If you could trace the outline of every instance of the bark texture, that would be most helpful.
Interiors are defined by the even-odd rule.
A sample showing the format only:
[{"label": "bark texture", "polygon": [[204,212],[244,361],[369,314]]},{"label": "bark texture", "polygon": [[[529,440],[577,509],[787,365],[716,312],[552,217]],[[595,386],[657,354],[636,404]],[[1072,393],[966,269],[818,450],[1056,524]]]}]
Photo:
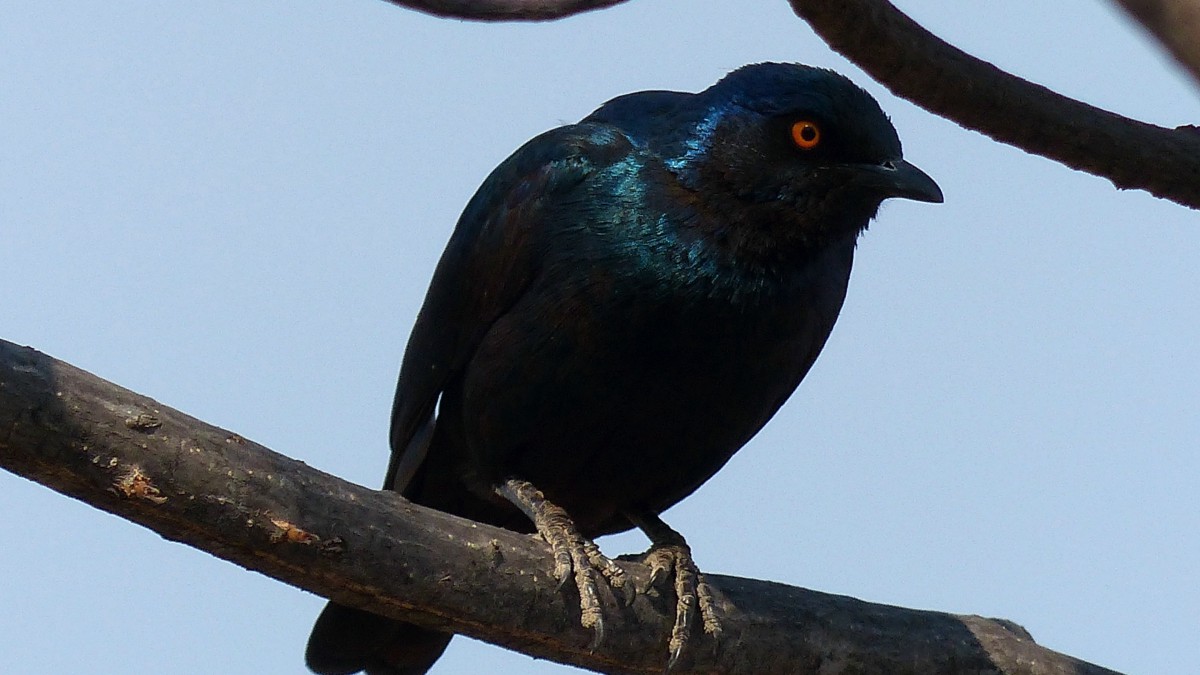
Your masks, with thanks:
[{"label": "bark texture", "polygon": [[[538,539],[475,523],[413,505],[393,493],[371,490],[331,476],[31,349],[0,341],[0,467],[154,530],[167,539],[185,543],[297,587],[388,616],[472,636],[535,656],[609,673],[661,673],[666,660],[674,598],[642,593],[627,605],[624,598],[606,597],[607,638],[597,650],[588,651],[593,635],[579,625],[577,598],[569,591],[557,592],[549,549]],[[1041,648],[1022,628],[1008,621],[900,608],[763,581],[710,574],[725,632],[719,646],[696,629],[697,638],[678,670],[682,673],[948,675],[1005,673],[1011,675],[1095,675],[1114,672]],[[621,562],[636,588],[647,584],[647,569],[638,563]]]}]

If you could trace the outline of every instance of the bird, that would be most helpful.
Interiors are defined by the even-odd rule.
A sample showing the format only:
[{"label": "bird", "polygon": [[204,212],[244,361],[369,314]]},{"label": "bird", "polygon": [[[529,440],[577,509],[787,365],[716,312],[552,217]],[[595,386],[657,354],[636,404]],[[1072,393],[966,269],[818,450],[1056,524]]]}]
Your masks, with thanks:
[{"label": "bird", "polygon": [[[676,579],[676,619],[664,657],[672,666],[689,641],[693,622],[702,619],[705,632],[719,634],[720,621],[684,538],[658,515],[687,496],[713,475],[767,423],[802,381],[827,341],[845,298],[857,240],[889,197],[940,204],[943,194],[933,178],[905,160],[896,130],[873,96],[835,71],[793,63],[761,63],[739,67],[699,93],[654,90],[614,97],[579,122],[549,130],[525,143],[492,172],[468,202],[438,263],[404,352],[392,412],[389,465],[383,487],[415,503],[518,532],[542,534],[554,556],[556,577],[579,588],[581,623],[602,638],[604,617],[596,597],[597,584],[624,585],[621,571],[591,540],[637,527],[648,535],[651,580]],[[307,665],[318,674],[416,675],[429,671],[453,636],[330,602],[316,621],[306,652]]]}]

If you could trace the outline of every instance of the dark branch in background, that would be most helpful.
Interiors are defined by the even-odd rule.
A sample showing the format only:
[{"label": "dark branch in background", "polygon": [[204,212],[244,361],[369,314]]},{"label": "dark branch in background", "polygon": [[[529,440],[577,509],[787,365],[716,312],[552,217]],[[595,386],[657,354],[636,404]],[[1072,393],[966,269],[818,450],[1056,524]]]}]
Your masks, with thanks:
[{"label": "dark branch in background", "polygon": [[[612,673],[660,673],[674,605],[670,598],[640,595],[629,605],[607,597],[608,638],[595,652],[588,649],[593,636],[577,624],[577,602],[556,591],[548,549],[539,540],[417,507],[394,494],[370,490],[335,478],[30,349],[0,341],[0,466],[179,541],[303,589],[391,617],[468,635],[539,657]],[[827,42],[896,93],[934,112],[999,140],[1111,180],[1118,188],[1137,188],[1200,209],[1200,134],[1194,127],[1166,130],[1092,107],[1006,73],[941,41],[883,0],[790,0],[792,6]],[[1114,672],[1041,648],[1024,630],[1007,621],[898,608],[761,581],[712,575],[725,632],[719,648],[702,637],[679,672],[924,674],[1097,675]],[[387,0],[392,3],[438,16],[480,20],[549,20],[620,4],[623,0]],[[1200,6],[1189,0],[1118,0],[1200,80]],[[635,586],[647,582],[645,567],[622,563]]]},{"label": "dark branch in background", "polygon": [[627,0],[386,0],[393,4],[417,10],[434,16],[485,21],[543,21],[563,18],[572,15],[621,4]]},{"label": "dark branch in background", "polygon": [[[884,0],[788,0],[796,13],[810,23],[832,48],[847,57],[895,93],[939,115],[1005,143],[1107,179],[1120,189],[1141,189],[1192,208],[1200,209],[1200,132],[1193,126],[1169,129],[1127,118],[1077,101],[1010,74],[965,53],[934,36]],[[623,0],[387,0],[392,3],[441,16],[491,20],[537,20],[552,19],[617,4]],[[1200,20],[1196,0],[1119,0],[1195,74],[1200,57]]]},{"label": "dark branch in background", "polygon": [[[662,673],[674,605],[673,598],[640,595],[629,605],[606,597],[607,638],[595,652],[587,650],[593,635],[578,625],[578,601],[557,591],[549,548],[539,540],[415,506],[396,495],[348,483],[30,349],[0,340],[0,467],[149,528],[170,540],[182,542],[294,586],[387,616],[469,635],[535,656],[611,673]],[[744,674],[850,672],[866,675],[959,675],[1003,672],[1009,675],[1113,675],[1111,671],[1039,647],[1023,629],[1006,621],[898,608],[761,581],[712,575],[725,635],[718,649],[707,637],[700,637],[679,672]],[[645,566],[622,562],[637,588],[648,583]]]},{"label": "dark branch in background", "polygon": [[1114,0],[1121,6],[1161,42],[1180,64],[1188,70],[1196,81],[1200,83],[1200,0]]},{"label": "dark branch in background", "polygon": [[946,43],[920,26],[885,0],[789,0],[795,12],[807,21],[833,49],[847,57],[895,93],[937,114],[1010,145],[1053,159],[1073,168],[1110,179],[1120,189],[1138,188],[1193,208],[1200,208],[1200,135],[1194,127],[1168,129],[1133,120],[1069,98],[1005,72]]}]

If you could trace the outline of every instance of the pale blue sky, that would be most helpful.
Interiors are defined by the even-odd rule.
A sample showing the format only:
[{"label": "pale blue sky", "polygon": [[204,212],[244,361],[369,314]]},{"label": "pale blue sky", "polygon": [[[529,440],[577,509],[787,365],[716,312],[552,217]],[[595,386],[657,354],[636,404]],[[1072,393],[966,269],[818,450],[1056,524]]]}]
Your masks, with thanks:
[{"label": "pale blue sky", "polygon": [[[1199,461],[1200,221],[1193,212],[998,144],[896,99],[831,51],[779,0],[645,0],[551,25],[483,25],[433,19],[377,1],[9,1],[0,20],[0,337],[34,347],[349,480],[377,487],[386,463],[387,417],[400,354],[436,259],[465,201],[492,167],[533,134],[583,116],[611,96],[645,88],[699,89],[745,62],[788,60],[835,67],[870,89],[892,115],[910,159],[941,182],[946,204],[891,203],[863,239],[846,307],[822,358],[788,405],[718,476],[665,517],[689,538],[701,568],[908,606],[1005,617],[1025,625],[1042,644],[1133,674],[1193,672],[1200,625]],[[302,673],[301,650],[321,599],[191,549],[8,474],[0,478],[0,673]],[[1127,115],[1170,126],[1198,121],[1197,91],[1107,2],[900,2],[900,6],[941,36],[1018,74]],[[459,638],[434,673],[563,673],[571,670]],[[642,550],[645,541],[630,534],[600,542],[612,554]]]}]

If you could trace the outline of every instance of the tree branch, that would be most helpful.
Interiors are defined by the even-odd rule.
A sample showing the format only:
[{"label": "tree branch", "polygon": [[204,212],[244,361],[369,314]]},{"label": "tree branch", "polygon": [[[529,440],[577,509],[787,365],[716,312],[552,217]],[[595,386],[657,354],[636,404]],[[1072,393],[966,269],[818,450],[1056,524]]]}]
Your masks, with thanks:
[{"label": "tree branch", "polygon": [[[1141,189],[1192,208],[1200,209],[1200,131],[1194,125],[1170,129],[1134,120],[1061,95],[1049,89],[1007,73],[942,41],[884,0],[789,0],[793,10],[816,30],[832,48],[852,60],[897,95],[939,115],[1000,141],[1109,180],[1119,189]],[[494,21],[517,20],[549,20],[619,4],[625,0],[387,0],[393,4],[444,17]],[[1200,78],[1200,8],[1194,0],[1118,0]]]},{"label": "tree branch", "polygon": [[1164,45],[1176,60],[1188,70],[1196,81],[1200,83],[1200,3],[1196,0],[1115,0],[1116,4],[1122,7]]},{"label": "tree branch", "polygon": [[[1067,97],[1001,70],[954,47],[925,30],[885,0],[789,0],[795,12],[810,23],[831,47],[856,63],[892,91],[930,111],[1003,142],[1109,180],[1119,189],[1138,189],[1200,210],[1200,131],[1191,126],[1169,129],[1134,120]],[[391,3],[440,16],[482,20],[548,20],[619,4],[622,0],[387,0]],[[1200,79],[1200,8],[1194,0],[1117,0],[1167,46],[1172,53]]]},{"label": "tree branch", "polygon": [[1085,104],[1005,72],[954,47],[928,32],[885,0],[789,0],[793,10],[813,27],[834,50],[846,56],[895,93],[930,111],[1010,145],[1055,160],[1073,168],[1107,178],[1119,189],[1140,189],[1193,208],[1200,208],[1200,134],[1194,126],[1168,129],[1134,120]]},{"label": "tree branch", "polygon": [[[351,484],[27,348],[0,341],[0,466],[179,541],[300,588],[388,616],[476,637],[539,657],[611,673],[660,673],[664,665],[674,599],[641,594],[628,606],[606,597],[607,639],[596,651],[587,650],[593,636],[580,627],[574,598],[556,591],[549,548],[535,538],[475,523],[413,505],[396,495]],[[679,672],[920,674],[1097,675],[1111,671],[1041,648],[1021,627],[1001,620],[898,608],[762,581],[711,575],[725,632],[719,647],[701,636]],[[648,583],[644,565],[621,563],[637,588]]]},{"label": "tree branch", "polygon": [[627,0],[386,0],[393,4],[441,17],[488,21],[541,21],[552,20],[620,4]]}]

